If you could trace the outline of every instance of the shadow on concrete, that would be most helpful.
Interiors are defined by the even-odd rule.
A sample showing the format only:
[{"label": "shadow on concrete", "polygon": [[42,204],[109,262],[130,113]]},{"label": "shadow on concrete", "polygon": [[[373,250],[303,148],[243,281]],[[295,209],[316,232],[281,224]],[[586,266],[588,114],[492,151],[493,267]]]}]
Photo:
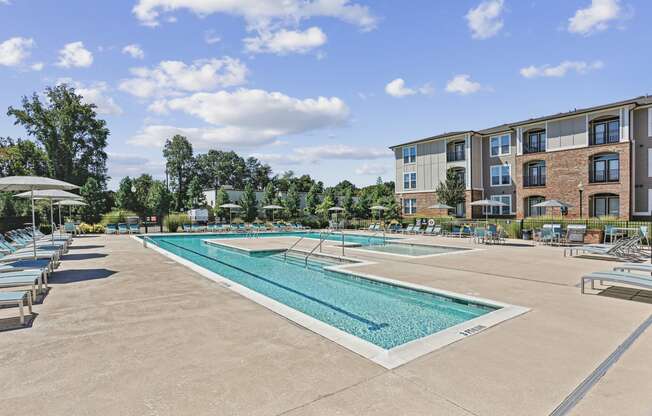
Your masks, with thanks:
[{"label": "shadow on concrete", "polygon": [[49,279],[49,283],[54,284],[61,284],[81,282],[107,278],[116,273],[115,271],[104,269],[70,269],[72,270],[57,271],[52,274]]},{"label": "shadow on concrete", "polygon": [[611,286],[596,294],[599,296],[602,296],[615,298],[634,301],[644,303],[652,304],[652,291],[640,289],[616,286]]},{"label": "shadow on concrete", "polygon": [[102,245],[73,245],[69,247],[70,250],[77,249],[96,249],[103,248],[106,246]]},{"label": "shadow on concrete", "polygon": [[109,254],[101,253],[83,253],[78,254],[67,254],[61,257],[61,260],[65,261],[76,260],[83,260],[99,258],[107,257],[108,255]]},{"label": "shadow on concrete", "polygon": [[21,325],[19,316],[18,315],[18,308],[14,307],[7,308],[9,309],[13,309],[13,313],[15,310],[16,316],[14,317],[8,317],[0,319],[0,333],[4,332],[13,331],[31,328],[33,325],[33,323],[38,315],[37,313],[29,314],[27,307],[24,308],[25,314],[25,324]]}]

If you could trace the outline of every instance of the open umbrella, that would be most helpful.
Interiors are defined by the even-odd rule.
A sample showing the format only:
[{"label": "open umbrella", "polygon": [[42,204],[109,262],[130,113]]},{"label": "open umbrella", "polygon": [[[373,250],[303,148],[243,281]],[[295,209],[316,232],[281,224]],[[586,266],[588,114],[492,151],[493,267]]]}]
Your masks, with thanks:
[{"label": "open umbrella", "polygon": [[[475,201],[470,203],[471,206],[494,207],[501,207],[508,206],[508,205],[504,203],[499,201],[493,200],[483,199],[485,200],[481,200]],[[486,217],[486,221],[488,224],[488,220],[489,210],[485,210]]]},{"label": "open umbrella", "polygon": [[283,207],[279,205],[266,205],[268,206],[264,206],[263,209],[268,210],[272,210],[272,222],[274,222],[274,214],[276,210],[283,209]]},{"label": "open umbrella", "polygon": [[230,217],[230,224],[232,221],[232,210],[235,209],[240,210],[242,207],[236,204],[230,203],[226,203],[228,204],[223,204],[219,206],[220,208],[229,209]]},{"label": "open umbrella", "polygon": [[[15,197],[22,198],[31,198],[35,200],[50,200],[50,223],[54,225],[53,212],[53,201],[70,200],[81,199],[81,196],[59,189],[50,189],[46,190],[40,190],[25,192],[15,195]],[[54,232],[51,233],[52,242],[54,243]],[[61,227],[61,221],[59,221],[60,225]],[[60,214],[60,208],[58,213]],[[61,218],[59,214],[59,220]]]},{"label": "open umbrella", "polygon": [[[388,210],[388,208],[384,206],[380,205],[375,205],[370,208],[371,211],[378,211],[379,215],[379,219],[381,222],[382,224],[382,217],[383,211]],[[373,218],[372,219],[373,221]]]},{"label": "open umbrella", "polygon": [[543,208],[547,209],[548,208],[554,209],[555,208],[559,208],[560,210],[560,217],[561,215],[561,211],[562,209],[572,207],[572,205],[562,202],[558,200],[553,199],[551,200],[546,200],[542,202],[532,205],[532,207]]},{"label": "open umbrella", "polygon": [[59,208],[59,220],[60,228],[62,223],[61,218],[61,206],[69,206],[69,215],[71,215],[72,207],[75,206],[87,206],[88,204],[84,202],[79,199],[70,199],[66,200],[61,200],[55,203]]},{"label": "open umbrella", "polygon": [[[69,190],[78,188],[78,186],[62,181],[49,178],[34,176],[10,176],[8,177],[0,178],[0,191],[10,192],[25,191],[33,192],[37,190],[50,190],[54,189]],[[33,248],[34,258],[36,258],[36,240],[35,231],[36,229],[35,218],[34,199],[32,197],[32,206]]]},{"label": "open umbrella", "polygon": [[335,220],[339,225],[338,218],[338,213],[341,212],[345,211],[344,208],[335,206],[328,209],[329,212],[334,212],[336,216]]},{"label": "open umbrella", "polygon": [[446,210],[454,209],[454,207],[445,204],[439,203],[427,207],[429,208],[427,209],[448,209]]}]

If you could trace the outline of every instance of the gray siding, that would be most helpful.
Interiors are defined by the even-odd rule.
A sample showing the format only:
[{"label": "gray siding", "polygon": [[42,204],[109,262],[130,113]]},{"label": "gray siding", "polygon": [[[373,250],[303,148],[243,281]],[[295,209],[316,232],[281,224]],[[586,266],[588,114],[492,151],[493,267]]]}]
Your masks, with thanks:
[{"label": "gray siding", "polygon": [[[516,199],[515,195],[516,155],[516,132],[511,132],[511,143],[510,154],[502,156],[492,157],[490,151],[490,136],[484,136],[482,142],[482,164],[483,186],[486,199],[490,199],[492,195],[512,195],[512,212],[516,212]],[[492,187],[490,169],[492,165],[501,165],[508,162],[511,166],[511,172],[512,182],[510,186],[502,186]]]},{"label": "gray siding", "polygon": [[547,124],[547,150],[553,150],[564,148],[582,146],[588,145],[588,135],[586,123],[586,116],[580,116],[578,117],[570,118],[557,121],[549,121]]},{"label": "gray siding", "polygon": [[410,172],[417,172],[417,188],[407,190],[408,192],[413,191],[421,192],[434,190],[440,182],[445,180],[447,164],[446,158],[447,140],[439,140],[435,141],[417,144],[417,154],[416,163],[404,164],[402,154],[402,147],[395,148],[396,172],[396,192],[400,193],[405,191],[403,188],[403,174]]},{"label": "gray siding", "polygon": [[651,209],[648,205],[648,190],[652,188],[652,178],[648,177],[649,153],[649,149],[652,149],[652,137],[648,137],[648,109],[642,109],[633,111],[633,133],[635,154],[634,167],[634,203],[633,212],[647,212]]}]

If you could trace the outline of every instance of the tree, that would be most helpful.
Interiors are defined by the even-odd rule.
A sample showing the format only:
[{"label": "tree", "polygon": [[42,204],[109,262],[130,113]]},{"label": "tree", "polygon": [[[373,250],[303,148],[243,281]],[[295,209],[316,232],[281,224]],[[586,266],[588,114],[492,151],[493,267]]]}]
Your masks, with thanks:
[{"label": "tree", "polygon": [[166,160],[166,169],[170,177],[170,184],[172,189],[175,194],[175,209],[180,210],[184,208],[186,199],[186,193],[188,185],[193,174],[194,161],[193,156],[193,149],[191,144],[186,137],[180,135],[177,135],[167,140],[163,151],[163,155]]},{"label": "tree", "polygon": [[158,217],[159,221],[162,221],[162,217],[166,215],[169,211],[172,200],[172,196],[163,182],[158,180],[153,182],[146,197],[146,207],[150,212]]},{"label": "tree", "polygon": [[15,143],[10,137],[5,138],[0,138],[0,176],[21,176],[25,175],[44,176],[48,175],[48,163],[47,154],[33,142],[28,140],[17,140]]},{"label": "tree", "polygon": [[251,222],[256,218],[257,214],[257,202],[253,186],[250,182],[245,185],[244,191],[241,197],[240,204],[242,208],[242,214],[245,221]]},{"label": "tree", "polygon": [[225,187],[221,187],[216,194],[214,213],[216,217],[225,217],[229,212],[225,209],[219,207],[230,202],[228,194],[224,188]]},{"label": "tree", "polygon": [[291,184],[288,190],[287,196],[284,202],[285,210],[289,218],[295,218],[299,216],[300,210],[300,196],[298,192],[296,184]]},{"label": "tree", "polygon": [[100,220],[101,216],[106,210],[105,194],[99,182],[93,177],[89,177],[84,185],[80,189],[80,193],[87,205],[81,207],[81,216],[83,221],[92,224],[96,223]]},{"label": "tree", "polygon": [[344,197],[342,201],[342,207],[345,211],[345,216],[346,214],[349,218],[355,214],[354,209],[353,189],[351,188],[347,188],[345,192]]},{"label": "tree", "polygon": [[355,210],[358,218],[362,218],[364,219],[369,218],[371,214],[370,210],[372,203],[370,192],[366,189],[361,192],[358,198],[358,200],[355,206]]},{"label": "tree", "polygon": [[9,107],[7,115],[15,117],[14,124],[23,126],[30,135],[42,146],[47,156],[48,176],[75,184],[84,184],[90,176],[95,178],[104,190],[107,179],[107,170],[106,165],[107,155],[105,151],[109,132],[105,121],[97,118],[94,104],[84,104],[81,96],[76,94],[74,89],[63,84],[55,87],[48,87],[45,91],[45,98],[42,102],[39,94],[34,93],[31,98],[23,97],[20,108]]},{"label": "tree", "polygon": [[137,212],[138,208],[138,204],[135,193],[133,192],[132,187],[134,186],[132,180],[128,175],[120,181],[118,190],[115,196],[115,203],[117,208],[130,211]]},{"label": "tree", "polygon": [[323,201],[319,205],[316,210],[316,212],[320,213],[323,217],[324,219],[328,219],[329,213],[329,209],[335,206],[334,200],[333,199],[331,195],[327,194],[324,197]]},{"label": "tree", "polygon": [[309,190],[306,196],[306,212],[311,215],[314,215],[317,207],[319,203],[319,189],[317,184],[313,184]]},{"label": "tree", "polygon": [[265,187],[264,189],[262,202],[263,206],[272,205],[275,203],[276,197],[276,190],[273,183],[269,182]]},{"label": "tree", "polygon": [[259,160],[254,157],[248,157],[245,162],[245,176],[244,181],[247,183],[251,183],[255,190],[262,190],[267,184],[270,180],[270,176],[272,171],[270,166],[266,164],[262,164]]},{"label": "tree", "polygon": [[195,176],[190,180],[188,187],[187,194],[187,200],[185,206],[189,209],[203,207],[207,205],[207,204],[201,183],[199,177]]},{"label": "tree", "polygon": [[154,183],[152,176],[148,174],[143,174],[137,178],[133,179],[132,184],[135,189],[135,193],[134,197],[135,203],[134,211],[141,215],[148,215],[150,211],[148,207],[147,201],[149,193]]},{"label": "tree", "polygon": [[438,201],[439,202],[454,207],[465,201],[465,185],[463,180],[457,172],[453,169],[448,169],[445,181],[440,183],[435,191]]}]

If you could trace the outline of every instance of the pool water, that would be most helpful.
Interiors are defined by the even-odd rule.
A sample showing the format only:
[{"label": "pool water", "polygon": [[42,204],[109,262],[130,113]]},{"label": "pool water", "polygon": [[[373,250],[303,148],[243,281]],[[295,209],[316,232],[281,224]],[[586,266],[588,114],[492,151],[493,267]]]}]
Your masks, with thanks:
[{"label": "pool water", "polygon": [[[205,239],[233,238],[233,235],[181,235],[168,236],[160,235],[147,238],[161,248],[218,274],[232,281],[355,336],[387,349],[424,337],[495,310],[491,307],[435,294],[414,290],[325,269],[331,262],[322,259],[310,260],[306,269],[303,256],[290,255],[286,261],[282,253],[253,255],[237,250],[205,243]],[[369,237],[348,235],[344,240],[356,239],[359,244]]]},{"label": "pool water", "polygon": [[396,244],[388,243],[383,245],[371,245],[364,247],[365,250],[369,250],[379,252],[411,256],[421,256],[450,253],[462,251],[466,251],[468,249],[462,248],[439,246],[416,245],[412,244]]}]

